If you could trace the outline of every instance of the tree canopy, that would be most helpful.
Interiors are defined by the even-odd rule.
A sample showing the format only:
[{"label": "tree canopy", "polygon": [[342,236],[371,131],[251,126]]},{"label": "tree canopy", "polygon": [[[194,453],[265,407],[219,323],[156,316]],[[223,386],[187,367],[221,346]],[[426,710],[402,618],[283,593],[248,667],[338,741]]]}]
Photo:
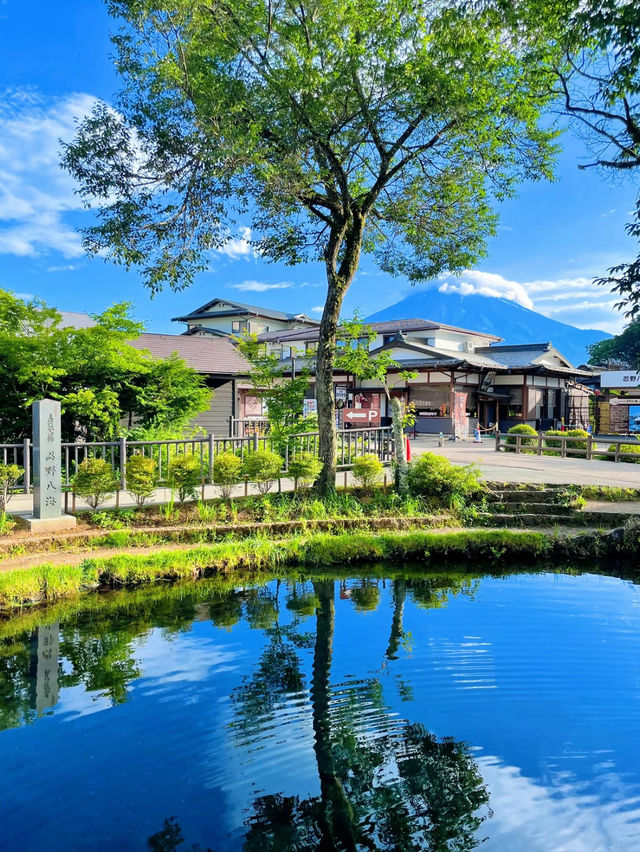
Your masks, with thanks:
[{"label": "tree canopy", "polygon": [[121,302],[94,316],[95,326],[84,328],[61,327],[62,316],[39,300],[23,301],[7,291],[0,291],[0,384],[3,390],[0,400],[0,441],[18,441],[31,434],[31,403],[45,397],[61,400],[63,439],[109,440],[120,434],[144,435],[153,430],[180,432],[193,417],[207,408],[211,395],[201,376],[175,355],[165,359],[156,359],[128,343],[141,335],[144,326],[131,318],[131,305]]},{"label": "tree canopy", "polygon": [[600,366],[617,367],[632,369],[640,369],[640,317],[629,323],[622,333],[611,338],[597,342],[589,347],[589,363]]}]

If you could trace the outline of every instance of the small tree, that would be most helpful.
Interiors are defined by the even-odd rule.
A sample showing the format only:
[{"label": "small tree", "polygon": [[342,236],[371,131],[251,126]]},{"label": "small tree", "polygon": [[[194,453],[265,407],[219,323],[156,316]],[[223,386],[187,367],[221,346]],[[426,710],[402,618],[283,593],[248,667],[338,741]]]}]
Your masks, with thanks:
[{"label": "small tree", "polygon": [[379,481],[383,471],[383,465],[376,455],[372,454],[365,454],[354,459],[352,469],[353,476],[362,488],[369,490]]},{"label": "small tree", "polygon": [[98,458],[88,458],[79,464],[72,482],[73,493],[81,497],[94,509],[113,495],[118,486],[114,472],[110,464],[106,460]]},{"label": "small tree", "polygon": [[266,450],[257,450],[249,454],[244,461],[244,473],[248,476],[250,480],[256,483],[260,493],[265,494],[270,490],[274,483],[279,478],[283,464],[283,458],[276,453],[265,449]]},{"label": "small tree", "polygon": [[256,334],[248,334],[242,337],[236,338],[239,349],[251,366],[248,376],[252,386],[266,404],[270,435],[276,447],[283,453],[288,437],[293,434],[309,430],[311,426],[315,427],[317,421],[310,422],[310,418],[303,417],[303,403],[309,386],[311,372],[308,365],[299,368],[295,375],[285,376],[289,366],[281,362],[277,355],[268,353],[266,344],[258,341]]},{"label": "small tree", "polygon": [[213,463],[213,477],[214,483],[220,487],[223,498],[230,499],[233,485],[240,481],[243,464],[242,459],[230,451],[226,451],[215,456]]},{"label": "small tree", "polygon": [[197,490],[202,480],[202,473],[200,460],[193,454],[176,455],[169,463],[168,472],[168,482],[172,492],[177,491],[180,502],[184,502],[188,498],[195,499],[197,496]]},{"label": "small tree", "polygon": [[299,484],[305,487],[310,487],[318,476],[322,468],[322,463],[313,453],[305,452],[301,452],[294,457],[290,462],[288,472],[290,476],[294,478],[294,487],[297,490]]},{"label": "small tree", "polygon": [[12,496],[12,488],[24,473],[25,470],[14,464],[4,464],[0,463],[0,514],[5,514],[6,507]]},{"label": "small tree", "polygon": [[155,462],[153,458],[143,456],[138,454],[132,456],[127,460],[126,473],[126,486],[128,491],[134,498],[138,506],[142,507],[144,503],[154,492],[157,483]]}]

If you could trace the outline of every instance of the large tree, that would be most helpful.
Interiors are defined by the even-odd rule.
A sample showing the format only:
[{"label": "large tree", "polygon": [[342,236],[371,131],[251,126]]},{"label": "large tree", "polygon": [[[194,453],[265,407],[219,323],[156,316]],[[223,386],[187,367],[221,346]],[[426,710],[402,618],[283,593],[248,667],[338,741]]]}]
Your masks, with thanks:
[{"label": "large tree", "polygon": [[98,222],[86,231],[85,246],[128,266],[140,266],[150,289],[187,286],[207,261],[208,252],[234,236],[238,225],[251,223],[255,250],[264,259],[293,264],[310,260],[324,263],[327,286],[316,365],[320,452],[324,465],[318,485],[325,492],[334,488],[336,446],[333,383],[336,331],[343,299],[354,278],[363,252],[374,254],[382,268],[415,281],[474,264],[497,222],[491,200],[509,195],[518,180],[550,175],[554,133],[538,125],[539,112],[551,94],[551,85],[540,47],[529,50],[498,9],[466,8],[456,0],[206,0],[111,0],[107,6],[122,25],[114,40],[124,88],[114,108],[101,104],[80,126],[75,140],[64,149],[64,165],[73,174],[88,205],[98,205]]}]

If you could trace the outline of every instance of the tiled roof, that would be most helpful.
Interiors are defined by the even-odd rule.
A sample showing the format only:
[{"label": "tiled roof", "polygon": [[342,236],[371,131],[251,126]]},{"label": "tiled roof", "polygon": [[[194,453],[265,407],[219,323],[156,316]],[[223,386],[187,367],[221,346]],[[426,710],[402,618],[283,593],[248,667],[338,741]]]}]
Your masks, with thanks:
[{"label": "tiled roof", "polygon": [[572,366],[550,343],[539,343],[537,344],[526,344],[500,345],[476,348],[476,353],[494,358],[510,368],[526,367],[538,364],[544,363],[543,357],[546,352],[565,361],[565,368]]},{"label": "tiled roof", "polygon": [[[466,329],[434,322],[429,320],[417,318],[402,319],[379,322],[364,323],[368,327],[380,334],[436,330],[441,329],[467,335],[472,335],[491,340],[498,341],[502,338],[487,333],[472,331]],[[266,341],[279,341],[284,342],[298,340],[313,340],[317,338],[319,333],[318,329],[301,329],[267,332],[259,335],[259,339]]]},{"label": "tiled roof", "polygon": [[290,313],[220,298],[216,298],[190,313],[186,315],[173,318],[176,321],[185,321],[200,318],[213,318],[219,315],[223,315],[229,312],[217,312],[209,310],[217,303],[222,302],[238,309],[238,311],[263,317],[287,322],[297,320],[315,324],[319,322],[311,318],[300,312],[296,313]]},{"label": "tiled roof", "polygon": [[59,310],[59,312],[62,318],[58,328],[72,328],[81,329],[94,327],[98,324],[92,317],[85,313],[69,311]]},{"label": "tiled roof", "polygon": [[175,352],[189,365],[201,373],[212,375],[242,375],[248,373],[249,365],[229,338],[225,337],[173,335],[147,333],[130,342],[133,347],[140,350],[147,349],[155,358],[166,358]]}]

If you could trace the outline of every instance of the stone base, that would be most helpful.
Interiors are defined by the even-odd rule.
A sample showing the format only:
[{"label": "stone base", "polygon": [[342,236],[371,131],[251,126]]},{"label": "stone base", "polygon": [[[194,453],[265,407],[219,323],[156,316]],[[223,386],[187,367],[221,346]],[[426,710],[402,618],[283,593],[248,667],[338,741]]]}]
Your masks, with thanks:
[{"label": "stone base", "polygon": [[60,518],[36,518],[32,515],[23,516],[22,519],[30,531],[40,533],[44,533],[57,532],[63,530],[71,529],[76,527],[77,520],[75,516],[66,514],[62,514]]}]

